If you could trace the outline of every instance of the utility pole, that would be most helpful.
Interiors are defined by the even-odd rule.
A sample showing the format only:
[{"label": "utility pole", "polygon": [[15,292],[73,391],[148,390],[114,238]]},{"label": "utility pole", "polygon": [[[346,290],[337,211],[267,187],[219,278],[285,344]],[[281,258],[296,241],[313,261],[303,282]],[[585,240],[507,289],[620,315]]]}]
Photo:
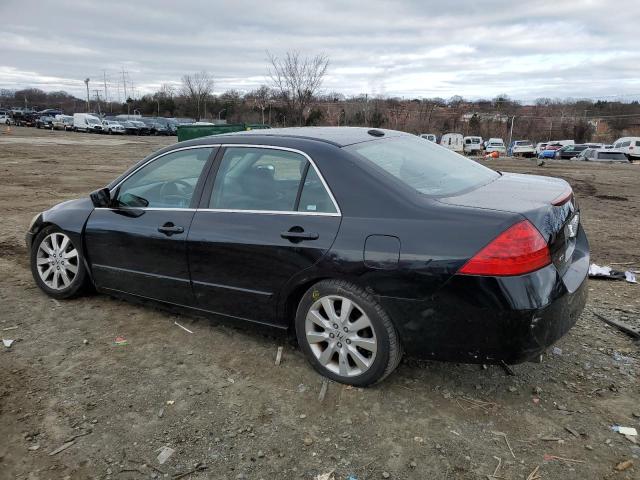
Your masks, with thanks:
[{"label": "utility pole", "polygon": [[123,67],[122,72],[123,84],[124,96],[125,103],[128,97],[127,96],[126,84],[125,71]]},{"label": "utility pole", "polygon": [[508,148],[510,148],[512,141],[513,134],[513,130],[515,119],[515,114],[512,118],[510,130],[509,139]]},{"label": "utility pole", "polygon": [[107,102],[108,102],[107,86],[106,77],[106,70],[103,70],[103,74],[104,90],[104,101]]},{"label": "utility pole", "polygon": [[101,115],[100,102],[99,94],[99,90],[97,89],[94,90],[96,97],[96,103],[97,101],[98,111],[99,115]]},{"label": "utility pole", "polygon": [[90,103],[89,84],[90,78],[86,78],[84,81],[85,85],[86,83],[87,99],[87,113],[89,113],[90,109]]}]

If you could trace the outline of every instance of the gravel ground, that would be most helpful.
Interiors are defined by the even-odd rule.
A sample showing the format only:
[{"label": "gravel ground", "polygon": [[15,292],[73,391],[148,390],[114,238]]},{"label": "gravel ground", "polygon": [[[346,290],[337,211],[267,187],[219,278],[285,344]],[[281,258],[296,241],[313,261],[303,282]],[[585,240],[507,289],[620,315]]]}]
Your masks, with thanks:
[{"label": "gravel ground", "polygon": [[[538,364],[516,365],[512,377],[499,367],[425,362],[407,358],[390,378],[374,388],[358,389],[329,382],[324,400],[319,398],[323,380],[306,363],[293,341],[281,334],[198,318],[185,317],[99,295],[58,303],[37,290],[28,268],[24,233],[32,216],[55,203],[83,195],[103,185],[135,161],[176,139],[149,137],[116,137],[14,128],[8,134],[0,130],[0,205],[4,233],[0,241],[0,335],[16,341],[10,348],[0,346],[0,478],[34,479],[89,478],[118,479],[173,478],[193,470],[182,478],[245,479],[309,479],[332,472],[327,478],[390,479],[535,479],[551,479],[640,478],[640,445],[609,428],[614,424],[640,429],[639,344],[596,318],[591,312],[632,323],[640,318],[640,286],[620,281],[589,280],[589,305],[573,330]],[[487,162],[495,169],[564,177],[573,185],[583,210],[583,222],[592,245],[592,260],[599,264],[628,263],[617,268],[640,268],[639,165],[598,165],[551,161],[539,168],[533,160],[500,159]],[[162,465],[157,457],[165,446],[174,451]],[[273,365],[278,346],[285,347],[281,365]],[[614,467],[629,459],[634,465],[619,473]],[[126,337],[127,345],[115,345],[116,336]],[[176,321],[194,333],[189,333],[175,325]]]}]

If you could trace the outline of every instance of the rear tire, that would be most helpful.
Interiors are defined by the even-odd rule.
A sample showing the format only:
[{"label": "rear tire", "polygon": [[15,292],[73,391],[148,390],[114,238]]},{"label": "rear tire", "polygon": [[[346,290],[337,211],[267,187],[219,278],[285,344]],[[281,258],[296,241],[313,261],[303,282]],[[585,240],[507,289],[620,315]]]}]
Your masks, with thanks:
[{"label": "rear tire", "polygon": [[88,285],[88,278],[84,263],[84,259],[80,250],[73,242],[70,237],[54,224],[40,231],[33,241],[30,258],[32,275],[38,287],[51,297],[58,299],[65,299],[74,297],[82,293]]},{"label": "rear tire", "polygon": [[402,347],[396,330],[391,320],[373,296],[361,288],[348,282],[339,280],[323,280],[311,287],[303,296],[298,306],[295,322],[297,340],[311,365],[321,374],[338,382],[363,387],[382,381],[398,366],[402,356]]}]

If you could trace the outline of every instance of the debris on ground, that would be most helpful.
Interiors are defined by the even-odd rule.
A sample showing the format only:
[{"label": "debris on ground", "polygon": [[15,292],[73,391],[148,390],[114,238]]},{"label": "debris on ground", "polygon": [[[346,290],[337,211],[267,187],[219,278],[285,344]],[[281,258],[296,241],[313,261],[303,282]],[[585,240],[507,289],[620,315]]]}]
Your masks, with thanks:
[{"label": "debris on ground", "polygon": [[625,280],[630,283],[637,283],[636,276],[634,272],[629,270],[625,271],[621,271],[615,270],[608,266],[600,266],[594,263],[589,266],[588,275],[592,278],[600,278],[616,280]]},{"label": "debris on ground", "polygon": [[335,476],[334,475],[334,470],[331,471],[323,474],[321,474],[317,475],[314,479],[315,480],[334,480]]},{"label": "debris on ground", "polygon": [[626,460],[619,463],[614,467],[616,471],[624,471],[632,467],[633,465],[633,460]]},{"label": "debris on ground", "polygon": [[621,331],[637,339],[640,339],[640,330],[633,327],[627,323],[617,320],[611,319],[600,314],[592,310],[592,313],[598,318],[608,324],[617,328]]},{"label": "debris on ground", "polygon": [[280,345],[277,349],[277,352],[275,362],[275,366],[279,366],[280,365],[283,351],[283,347],[281,346]]},{"label": "debris on ground", "polygon": [[526,480],[538,480],[542,478],[538,472],[539,472],[539,466],[536,466],[532,472],[527,476]]},{"label": "debris on ground", "polygon": [[193,334],[193,331],[190,330],[185,327],[176,321],[174,321],[174,324],[182,329],[187,332],[191,334]]},{"label": "debris on ground", "polygon": [[610,428],[615,432],[617,432],[623,435],[636,436],[637,436],[637,431],[635,428],[631,427],[626,427],[615,425],[614,425]]},{"label": "debris on ground", "polygon": [[189,470],[182,473],[176,474],[172,477],[172,480],[178,480],[192,474],[197,472],[206,470],[208,468],[206,464],[201,463],[197,463],[195,467]]},{"label": "debris on ground", "polygon": [[128,342],[126,338],[122,336],[117,336],[114,341],[114,345],[119,346],[123,346],[128,345]]},{"label": "debris on ground", "polygon": [[318,401],[321,402],[323,401],[326,395],[328,387],[328,380],[326,379],[324,379],[322,383],[322,384],[318,398]]},{"label": "debris on ground", "polygon": [[585,461],[583,460],[572,459],[554,455],[548,454],[544,454],[543,459],[546,461],[551,461],[555,460],[562,461],[568,463],[585,463]]},{"label": "debris on ground", "polygon": [[65,450],[75,444],[75,440],[72,440],[65,443],[59,447],[49,453],[49,456],[53,456]]},{"label": "debris on ground", "polygon": [[2,341],[5,347],[10,348],[11,346],[15,341],[16,340],[10,339],[2,339]]},{"label": "debris on ground", "polygon": [[164,446],[157,450],[159,453],[157,457],[157,460],[160,465],[164,464],[175,452],[176,451],[172,448],[167,446]]},{"label": "debris on ground", "polygon": [[515,459],[516,457],[508,440],[506,433],[497,431],[492,431],[491,433],[494,435],[500,436],[504,438],[506,444],[513,458]]}]

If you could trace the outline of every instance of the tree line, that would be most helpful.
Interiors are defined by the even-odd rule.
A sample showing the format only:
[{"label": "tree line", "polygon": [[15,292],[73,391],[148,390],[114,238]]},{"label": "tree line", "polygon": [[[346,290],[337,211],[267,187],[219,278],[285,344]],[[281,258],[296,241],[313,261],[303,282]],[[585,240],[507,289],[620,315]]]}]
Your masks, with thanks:
[{"label": "tree line", "polygon": [[[450,132],[508,139],[513,128],[512,138],[539,141],[551,139],[574,139],[579,142],[590,141],[610,141],[624,134],[640,133],[640,104],[636,101],[631,102],[540,98],[528,106],[503,94],[490,99],[467,100],[460,96],[445,98],[411,99],[364,95],[346,96],[339,92],[322,92],[321,87],[329,67],[329,59],[323,55],[305,57],[296,52],[290,52],[281,57],[270,54],[267,80],[263,86],[247,92],[232,89],[216,94],[214,76],[205,71],[184,75],[179,85],[163,84],[158,91],[135,98],[127,98],[124,103],[90,100],[91,111],[112,114],[134,113],[150,116],[185,117],[204,121],[220,119],[228,122],[265,123],[274,126],[362,126],[397,129],[414,133],[432,133],[439,135]],[[50,108],[58,108],[67,113],[87,112],[87,101],[64,92],[47,92],[32,88],[20,90],[0,90],[0,106]]]}]

